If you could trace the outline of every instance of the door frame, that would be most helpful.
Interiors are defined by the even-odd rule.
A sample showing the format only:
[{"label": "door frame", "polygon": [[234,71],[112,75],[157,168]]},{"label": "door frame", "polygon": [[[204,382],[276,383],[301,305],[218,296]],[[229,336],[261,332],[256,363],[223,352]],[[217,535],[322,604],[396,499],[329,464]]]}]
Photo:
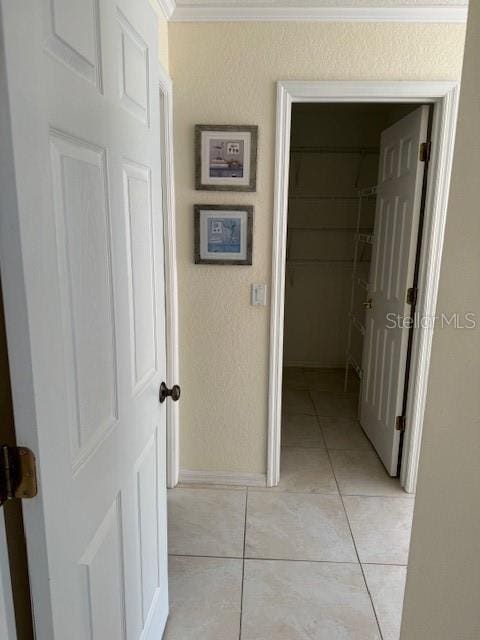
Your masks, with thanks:
[{"label": "door frame", "polygon": [[7,542],[3,508],[0,508],[0,620],[4,620],[3,626],[0,630],[0,640],[16,640],[17,638],[13,599]]},{"label": "door frame", "polygon": [[[173,86],[171,78],[161,64],[159,64],[158,75],[160,98],[160,120],[161,134],[160,147],[161,151],[162,195],[164,227],[165,277],[165,305],[166,317],[165,321],[166,341],[166,382],[169,387],[180,382],[179,373],[178,297],[176,244],[175,196],[174,179],[173,113]],[[166,410],[167,466],[167,488],[173,488],[179,483],[179,449],[180,445],[179,430],[179,411],[178,402],[168,402]]]},{"label": "door frame", "polygon": [[[292,103],[425,103],[435,105],[431,132],[432,156],[430,162],[424,215],[423,240],[419,264],[417,312],[419,317],[431,318],[435,316],[452,165],[458,106],[459,82],[453,81],[278,81],[277,86],[277,102],[274,203],[270,335],[267,467],[267,486],[277,486],[280,477],[281,416],[285,290],[285,271],[288,201],[291,117]],[[415,493],[426,399],[433,331],[431,326],[421,326],[413,335],[410,375],[411,382],[407,399],[406,416],[407,427],[403,449],[400,481],[406,492]]]}]

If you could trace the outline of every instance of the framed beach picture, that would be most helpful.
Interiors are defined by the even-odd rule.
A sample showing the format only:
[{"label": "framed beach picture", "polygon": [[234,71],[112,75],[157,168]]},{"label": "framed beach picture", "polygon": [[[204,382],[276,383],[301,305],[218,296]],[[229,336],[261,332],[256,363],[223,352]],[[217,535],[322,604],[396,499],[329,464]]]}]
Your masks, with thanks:
[{"label": "framed beach picture", "polygon": [[256,191],[256,172],[258,127],[242,125],[195,125],[195,169],[196,173],[195,184],[197,190]]},{"label": "framed beach picture", "polygon": [[195,264],[252,265],[253,206],[248,205],[194,205],[195,257]]}]

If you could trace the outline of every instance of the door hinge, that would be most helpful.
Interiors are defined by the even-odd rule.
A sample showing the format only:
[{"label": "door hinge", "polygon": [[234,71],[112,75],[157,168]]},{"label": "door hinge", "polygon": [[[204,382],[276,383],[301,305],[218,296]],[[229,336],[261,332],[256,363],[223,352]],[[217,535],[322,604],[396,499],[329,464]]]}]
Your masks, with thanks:
[{"label": "door hinge", "polygon": [[407,290],[406,302],[413,307],[416,304],[417,300],[417,296],[418,290],[416,287],[412,287]]},{"label": "door hinge", "polygon": [[420,161],[423,162],[428,163],[430,159],[431,153],[431,141],[427,141],[420,144],[420,148],[419,157]]},{"label": "door hinge", "polygon": [[37,494],[37,481],[35,457],[32,451],[25,447],[20,447],[4,445],[0,445],[0,507],[6,500],[34,498]]},{"label": "door hinge", "polygon": [[401,415],[403,416],[397,416],[395,422],[396,430],[401,431],[405,431],[406,425],[406,420],[405,416]]}]

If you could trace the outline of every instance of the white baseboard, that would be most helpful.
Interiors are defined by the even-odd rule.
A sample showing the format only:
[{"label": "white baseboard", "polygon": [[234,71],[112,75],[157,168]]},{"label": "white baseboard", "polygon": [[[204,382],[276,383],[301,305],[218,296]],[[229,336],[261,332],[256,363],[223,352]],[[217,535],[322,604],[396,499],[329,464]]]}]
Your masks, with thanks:
[{"label": "white baseboard", "polygon": [[312,368],[329,369],[345,369],[345,361],[328,362],[322,361],[323,362],[301,361],[289,361],[287,360],[283,362],[283,368],[292,367]]},{"label": "white baseboard", "polygon": [[262,474],[248,473],[215,471],[211,472],[207,471],[180,470],[179,479],[179,483],[192,484],[212,484],[221,485],[266,487],[266,474]]}]

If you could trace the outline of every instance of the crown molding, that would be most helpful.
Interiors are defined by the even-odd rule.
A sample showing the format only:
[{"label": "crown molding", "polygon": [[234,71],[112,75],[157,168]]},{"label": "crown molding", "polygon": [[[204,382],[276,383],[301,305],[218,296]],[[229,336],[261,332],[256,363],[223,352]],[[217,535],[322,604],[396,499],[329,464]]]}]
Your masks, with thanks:
[{"label": "crown molding", "polygon": [[176,4],[175,0],[156,0],[158,6],[160,10],[163,15],[167,20],[171,20],[175,10],[176,10]]},{"label": "crown molding", "polygon": [[[412,6],[396,7],[274,7],[197,6],[182,6],[177,5],[170,19],[176,22],[257,21],[303,21],[336,22],[396,22],[419,23],[466,23],[469,9],[465,6],[417,7]],[[157,0],[165,3],[172,4],[174,0]]]}]

